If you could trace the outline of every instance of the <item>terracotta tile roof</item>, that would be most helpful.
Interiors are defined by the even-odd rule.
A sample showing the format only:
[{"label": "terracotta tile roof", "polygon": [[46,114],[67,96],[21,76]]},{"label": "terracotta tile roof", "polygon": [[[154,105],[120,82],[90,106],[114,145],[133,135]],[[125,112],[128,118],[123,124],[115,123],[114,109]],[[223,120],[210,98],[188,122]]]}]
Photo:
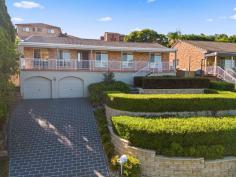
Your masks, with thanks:
[{"label": "terracotta tile roof", "polygon": [[121,47],[125,47],[144,48],[154,48],[169,49],[157,43],[143,43],[125,42],[109,42],[101,40],[91,39],[84,39],[76,37],[70,36],[51,37],[37,36],[31,36],[31,37],[23,41],[26,42],[42,43],[59,44],[64,44],[83,45],[94,46]]},{"label": "terracotta tile roof", "polygon": [[198,41],[184,40],[180,40],[186,43],[188,43],[203,49],[207,51],[207,52],[211,52],[228,53],[236,53],[236,43],[228,43],[220,42],[204,41]]},{"label": "terracotta tile roof", "polygon": [[59,27],[55,26],[43,23],[24,23],[20,24],[16,24],[16,26],[27,26],[38,27],[42,27],[42,28],[46,27],[51,28],[49,27],[54,28],[62,29]]}]

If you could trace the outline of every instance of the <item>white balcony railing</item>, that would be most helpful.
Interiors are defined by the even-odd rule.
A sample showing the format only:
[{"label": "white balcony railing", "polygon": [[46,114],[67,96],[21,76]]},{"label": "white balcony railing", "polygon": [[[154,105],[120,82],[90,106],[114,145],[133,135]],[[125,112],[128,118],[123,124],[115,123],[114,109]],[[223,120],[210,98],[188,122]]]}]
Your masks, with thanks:
[{"label": "white balcony railing", "polygon": [[[110,59],[112,60],[107,61],[85,60],[78,61],[76,60],[51,59],[44,60],[40,59],[28,58],[21,58],[21,61],[20,66],[21,70],[62,70],[60,71],[67,70],[74,70],[95,71],[111,71],[115,72],[130,71],[134,72],[138,71],[147,66],[148,66],[152,65],[148,62],[146,61],[131,61],[133,62],[127,61],[117,61]],[[173,71],[174,69],[173,64],[168,62],[163,62],[156,66],[151,68],[153,70]]]}]

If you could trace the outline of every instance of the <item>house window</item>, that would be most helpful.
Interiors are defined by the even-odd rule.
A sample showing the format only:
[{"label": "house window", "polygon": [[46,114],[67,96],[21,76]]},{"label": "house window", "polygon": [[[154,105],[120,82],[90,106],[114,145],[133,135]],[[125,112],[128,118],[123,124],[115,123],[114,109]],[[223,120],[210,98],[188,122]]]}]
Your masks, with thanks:
[{"label": "house window", "polygon": [[123,53],[122,58],[122,67],[125,68],[132,68],[133,66],[133,54],[131,53]]},{"label": "house window", "polygon": [[60,53],[60,59],[66,60],[70,60],[70,51],[68,50],[62,50]]},{"label": "house window", "polygon": [[155,54],[151,54],[150,57],[150,61],[149,59],[150,64],[150,68],[161,68],[162,66],[162,56],[160,55]]},{"label": "house window", "polygon": [[41,58],[41,54],[40,49],[34,49],[34,58],[36,59],[40,59]]},{"label": "house window", "polygon": [[28,27],[23,27],[23,31],[26,32],[30,32],[30,28]]},{"label": "house window", "polygon": [[107,67],[108,65],[108,53],[104,52],[96,52],[96,57],[95,66],[98,67]]},{"label": "house window", "polygon": [[50,34],[54,34],[55,33],[54,29],[48,29],[48,33]]}]

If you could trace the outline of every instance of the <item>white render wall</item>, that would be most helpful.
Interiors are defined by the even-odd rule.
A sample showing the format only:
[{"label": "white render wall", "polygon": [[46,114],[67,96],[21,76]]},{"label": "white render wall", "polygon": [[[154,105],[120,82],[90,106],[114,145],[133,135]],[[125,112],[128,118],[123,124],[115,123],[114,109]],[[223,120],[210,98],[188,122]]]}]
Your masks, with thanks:
[{"label": "white render wall", "polygon": [[[21,71],[20,75],[21,94],[24,99],[25,90],[24,85],[25,80],[29,79],[33,77],[40,77],[45,78],[50,80],[52,84],[51,89],[52,87],[52,98],[59,98],[59,80],[60,80],[67,77],[73,77],[81,79],[83,81],[84,93],[84,97],[87,97],[89,93],[88,92],[88,86],[93,83],[101,82],[104,79],[103,72],[86,72],[80,71],[82,72],[76,71],[73,72],[69,71]],[[133,72],[114,72],[115,76],[115,80],[122,81],[128,84],[132,84],[133,82]]]}]

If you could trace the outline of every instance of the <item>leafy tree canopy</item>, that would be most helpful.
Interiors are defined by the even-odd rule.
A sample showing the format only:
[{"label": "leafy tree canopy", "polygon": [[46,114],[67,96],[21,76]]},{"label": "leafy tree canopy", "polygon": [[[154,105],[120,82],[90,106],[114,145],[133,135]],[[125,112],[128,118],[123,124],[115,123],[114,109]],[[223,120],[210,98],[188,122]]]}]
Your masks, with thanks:
[{"label": "leafy tree canopy", "polygon": [[165,35],[157,33],[156,31],[149,29],[144,29],[140,31],[134,31],[129,34],[125,37],[125,41],[130,42],[147,42],[152,43],[156,42],[161,44],[163,45],[167,45],[168,43],[168,39]]},{"label": "leafy tree canopy", "polygon": [[12,92],[13,86],[12,88],[11,80],[11,76],[17,73],[17,56],[15,40],[15,30],[9,16],[7,12],[7,9],[5,5],[5,0],[0,0],[0,101],[4,101],[5,104]]}]

